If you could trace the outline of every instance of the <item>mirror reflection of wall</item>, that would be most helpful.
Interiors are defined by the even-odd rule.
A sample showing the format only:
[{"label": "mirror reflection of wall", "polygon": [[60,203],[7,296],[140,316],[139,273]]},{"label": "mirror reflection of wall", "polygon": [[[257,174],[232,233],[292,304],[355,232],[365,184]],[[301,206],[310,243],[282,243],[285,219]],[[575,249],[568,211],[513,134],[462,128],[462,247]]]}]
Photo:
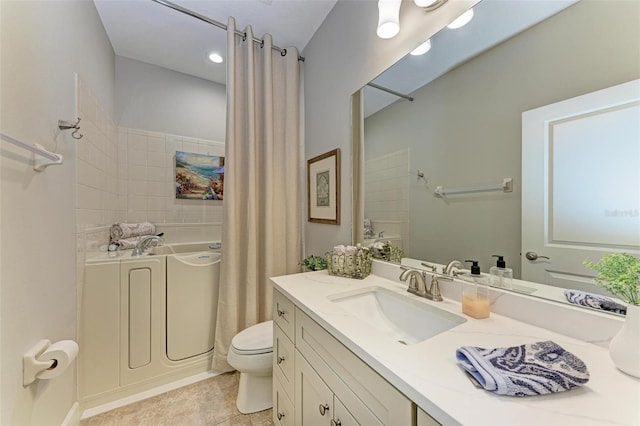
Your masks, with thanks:
[{"label": "mirror reflection of wall", "polygon": [[[508,266],[514,269],[514,276],[520,277],[521,225],[521,193],[521,148],[521,114],[525,111],[639,78],[640,74],[640,1],[601,1],[583,0],[457,67],[411,94],[416,99],[412,102],[400,100],[364,120],[365,158],[365,216],[375,222],[382,220],[398,220],[406,256],[445,264],[451,260],[478,259],[484,273],[495,263],[492,254],[504,255]],[[454,197],[440,198],[434,196],[435,186],[460,186],[499,182],[506,177],[514,177],[514,188],[512,193],[492,192]],[[381,185],[380,179],[387,182],[404,183],[406,190]],[[404,168],[404,173],[391,169],[385,176],[379,164]],[[366,178],[371,175],[370,166],[374,166],[378,180]],[[417,170],[423,172],[426,181],[417,177]]]}]

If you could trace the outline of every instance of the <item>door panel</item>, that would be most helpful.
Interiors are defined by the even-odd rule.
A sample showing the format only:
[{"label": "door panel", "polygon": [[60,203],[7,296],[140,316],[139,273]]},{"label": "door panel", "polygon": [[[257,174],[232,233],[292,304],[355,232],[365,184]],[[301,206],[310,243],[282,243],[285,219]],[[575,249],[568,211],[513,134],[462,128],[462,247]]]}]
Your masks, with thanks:
[{"label": "door panel", "polygon": [[333,416],[333,393],[315,371],[301,355],[296,351],[295,369],[296,379],[296,399],[295,403],[296,409],[296,424],[308,426],[328,426]]},{"label": "door panel", "polygon": [[[624,252],[640,255],[640,79],[627,83],[522,113],[522,276],[524,280],[600,293],[605,291],[591,281],[592,272],[582,265],[583,260],[597,261],[607,252]],[[534,256],[526,256],[529,251],[541,256],[533,261]]]}]

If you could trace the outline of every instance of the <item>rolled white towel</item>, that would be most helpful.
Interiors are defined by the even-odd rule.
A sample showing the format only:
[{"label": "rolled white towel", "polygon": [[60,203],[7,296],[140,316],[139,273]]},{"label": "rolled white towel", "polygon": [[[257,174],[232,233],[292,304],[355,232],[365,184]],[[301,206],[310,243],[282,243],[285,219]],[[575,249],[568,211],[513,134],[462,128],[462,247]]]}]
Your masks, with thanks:
[{"label": "rolled white towel", "polygon": [[353,255],[357,254],[358,250],[358,247],[349,245],[345,249],[345,254],[348,255]]},{"label": "rolled white towel", "polygon": [[111,226],[110,233],[111,241],[113,242],[133,237],[148,235],[152,235],[156,233],[155,225],[149,222],[143,222],[139,223],[116,223]]},{"label": "rolled white towel", "polygon": [[345,246],[341,244],[333,247],[333,253],[336,254],[345,254],[346,248]]},{"label": "rolled white towel", "polygon": [[113,241],[113,243],[118,245],[118,249],[121,250],[127,250],[135,248],[136,245],[138,241],[138,237],[129,237],[131,238],[118,239],[120,240]]}]

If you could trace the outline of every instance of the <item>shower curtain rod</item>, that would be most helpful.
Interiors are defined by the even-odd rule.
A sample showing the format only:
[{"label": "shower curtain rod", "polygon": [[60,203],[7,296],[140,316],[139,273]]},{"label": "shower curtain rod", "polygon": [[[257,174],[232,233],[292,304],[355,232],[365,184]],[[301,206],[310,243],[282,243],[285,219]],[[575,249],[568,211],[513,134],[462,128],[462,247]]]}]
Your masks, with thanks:
[{"label": "shower curtain rod", "polygon": [[[175,10],[210,24],[226,31],[227,29],[227,25],[180,6],[167,0],[152,0],[152,1]],[[283,56],[287,55],[287,50],[272,44],[272,49],[278,51]],[[246,39],[247,33],[235,29],[235,34]],[[264,42],[263,40],[253,37],[252,39],[254,43],[260,44],[262,46]],[[304,63],[305,58],[299,55],[298,60]]]},{"label": "shower curtain rod", "polygon": [[388,88],[377,84],[372,82],[368,82],[367,85],[373,88],[389,93],[398,97],[403,98],[411,102],[413,102],[414,98],[410,96]]}]

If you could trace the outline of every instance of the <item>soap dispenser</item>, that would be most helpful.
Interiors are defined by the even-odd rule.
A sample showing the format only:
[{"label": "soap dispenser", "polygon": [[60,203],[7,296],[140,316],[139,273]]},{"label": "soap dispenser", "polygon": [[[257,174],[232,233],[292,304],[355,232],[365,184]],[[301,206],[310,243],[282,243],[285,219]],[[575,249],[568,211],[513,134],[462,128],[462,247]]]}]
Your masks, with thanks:
[{"label": "soap dispenser", "polygon": [[489,318],[490,312],[490,302],[488,294],[488,289],[484,282],[480,272],[480,268],[477,260],[468,260],[464,261],[472,263],[470,270],[471,274],[463,276],[462,303],[462,312],[467,315],[477,319]]},{"label": "soap dispenser", "polygon": [[512,287],[513,272],[511,268],[507,268],[504,260],[504,256],[500,255],[492,255],[492,257],[497,257],[496,266],[490,267],[490,285],[494,287],[504,288],[511,289]]}]

